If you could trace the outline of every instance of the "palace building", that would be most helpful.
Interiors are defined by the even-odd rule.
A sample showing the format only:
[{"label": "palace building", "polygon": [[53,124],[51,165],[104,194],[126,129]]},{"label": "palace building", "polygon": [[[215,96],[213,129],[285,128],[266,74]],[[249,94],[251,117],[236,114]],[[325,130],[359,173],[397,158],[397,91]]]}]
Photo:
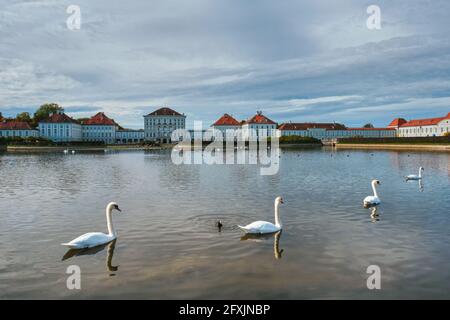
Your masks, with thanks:
[{"label": "palace building", "polygon": [[57,112],[52,114],[46,119],[39,122],[39,132],[41,137],[57,142],[67,142],[82,141],[82,125],[77,121],[65,114],[63,110]]},{"label": "palace building", "polygon": [[399,137],[420,137],[439,136],[443,136],[446,134],[450,134],[450,112],[446,116],[434,118],[418,119],[410,120],[408,121],[402,118],[397,118],[392,121],[388,126],[388,128],[392,128],[396,130]]},{"label": "palace building", "polygon": [[[235,136],[236,130],[241,129],[241,122],[240,122],[230,115],[226,113],[215,122],[211,126],[214,132],[216,130],[221,132],[224,140],[226,139],[226,135],[231,134],[234,138]],[[213,135],[216,136],[216,134]]]},{"label": "palace building", "polygon": [[150,141],[164,143],[171,143],[171,136],[173,131],[179,129],[185,129],[186,123],[185,124],[186,116],[177,112],[167,107],[163,107],[152,112],[144,116],[144,124],[145,140]]},{"label": "palace building", "polygon": [[116,133],[120,127],[114,120],[108,117],[102,112],[98,112],[97,114],[87,120],[82,122],[82,129],[83,141],[99,142],[103,142],[106,144],[111,144],[116,142]]},{"label": "palace building", "polygon": [[17,121],[4,121],[0,122],[0,138],[13,137],[19,137],[23,138],[32,137],[39,137],[39,131],[31,127],[27,122]]},{"label": "palace building", "polygon": [[395,137],[396,133],[395,129],[389,128],[347,128],[345,125],[337,123],[284,123],[279,126],[279,136],[293,136],[312,137],[318,139],[333,139],[355,137],[374,138]]},{"label": "palace building", "polygon": [[248,120],[242,123],[242,130],[244,137],[251,138],[256,138],[263,135],[268,136],[272,136],[276,135],[277,129],[277,123],[267,117],[263,115],[261,111],[258,111],[257,114],[252,117]]}]

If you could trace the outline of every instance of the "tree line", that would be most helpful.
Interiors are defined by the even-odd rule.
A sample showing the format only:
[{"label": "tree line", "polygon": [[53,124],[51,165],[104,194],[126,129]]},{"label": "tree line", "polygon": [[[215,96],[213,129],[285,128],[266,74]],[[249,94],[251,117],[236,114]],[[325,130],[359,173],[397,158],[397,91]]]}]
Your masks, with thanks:
[{"label": "tree line", "polygon": [[[45,103],[38,108],[35,113],[31,116],[29,112],[22,112],[17,114],[16,117],[4,117],[0,111],[0,122],[7,121],[16,121],[25,122],[29,123],[31,127],[37,127],[40,121],[48,119],[51,114],[59,111],[63,111],[63,108],[56,103]],[[79,121],[85,120],[84,118],[82,119],[76,119]]]}]

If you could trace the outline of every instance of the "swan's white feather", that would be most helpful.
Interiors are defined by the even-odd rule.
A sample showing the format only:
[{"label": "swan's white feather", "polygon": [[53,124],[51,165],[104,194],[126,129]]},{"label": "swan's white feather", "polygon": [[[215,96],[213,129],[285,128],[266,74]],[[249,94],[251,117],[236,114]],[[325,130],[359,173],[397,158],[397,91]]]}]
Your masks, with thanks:
[{"label": "swan's white feather", "polygon": [[115,239],[115,237],[114,236],[98,232],[90,232],[92,233],[87,233],[80,236],[67,243],[62,243],[61,245],[76,249],[89,248],[104,244],[109,242]]},{"label": "swan's white feather", "polygon": [[419,180],[422,178],[417,175],[409,175],[405,177],[407,178],[405,179],[410,180]]},{"label": "swan's white feather", "polygon": [[281,228],[272,223],[264,221],[257,221],[249,224],[245,226],[238,226],[241,230],[247,233],[273,233],[278,231],[282,229]]},{"label": "swan's white feather", "polygon": [[366,206],[366,204],[375,205],[380,204],[380,199],[378,197],[374,196],[368,196],[363,200],[365,201],[363,201]]}]

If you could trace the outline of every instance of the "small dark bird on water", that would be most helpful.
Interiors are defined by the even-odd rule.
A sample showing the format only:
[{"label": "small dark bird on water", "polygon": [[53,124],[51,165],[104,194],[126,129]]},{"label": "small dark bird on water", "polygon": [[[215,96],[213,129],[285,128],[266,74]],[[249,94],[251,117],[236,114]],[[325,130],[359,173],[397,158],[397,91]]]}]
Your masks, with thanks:
[{"label": "small dark bird on water", "polygon": [[218,220],[216,226],[217,224],[217,228],[220,230],[223,226],[222,222],[220,221],[222,220]]}]

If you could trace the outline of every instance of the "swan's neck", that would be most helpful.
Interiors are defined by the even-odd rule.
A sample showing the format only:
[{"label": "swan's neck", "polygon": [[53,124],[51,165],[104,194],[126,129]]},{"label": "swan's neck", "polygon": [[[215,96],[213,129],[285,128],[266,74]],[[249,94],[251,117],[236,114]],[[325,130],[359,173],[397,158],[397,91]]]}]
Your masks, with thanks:
[{"label": "swan's neck", "polygon": [[275,204],[275,225],[280,228],[282,227],[282,225],[279,215],[279,204],[277,201]]},{"label": "swan's neck", "polygon": [[378,198],[378,196],[376,188],[376,183],[374,182],[372,183],[372,187],[374,195],[374,196]]},{"label": "swan's neck", "polygon": [[420,167],[419,172],[419,178],[422,178],[422,170]]},{"label": "swan's neck", "polygon": [[112,207],[107,207],[106,211],[106,215],[107,221],[108,232],[110,236],[116,237],[116,232],[113,225],[112,220]]}]

